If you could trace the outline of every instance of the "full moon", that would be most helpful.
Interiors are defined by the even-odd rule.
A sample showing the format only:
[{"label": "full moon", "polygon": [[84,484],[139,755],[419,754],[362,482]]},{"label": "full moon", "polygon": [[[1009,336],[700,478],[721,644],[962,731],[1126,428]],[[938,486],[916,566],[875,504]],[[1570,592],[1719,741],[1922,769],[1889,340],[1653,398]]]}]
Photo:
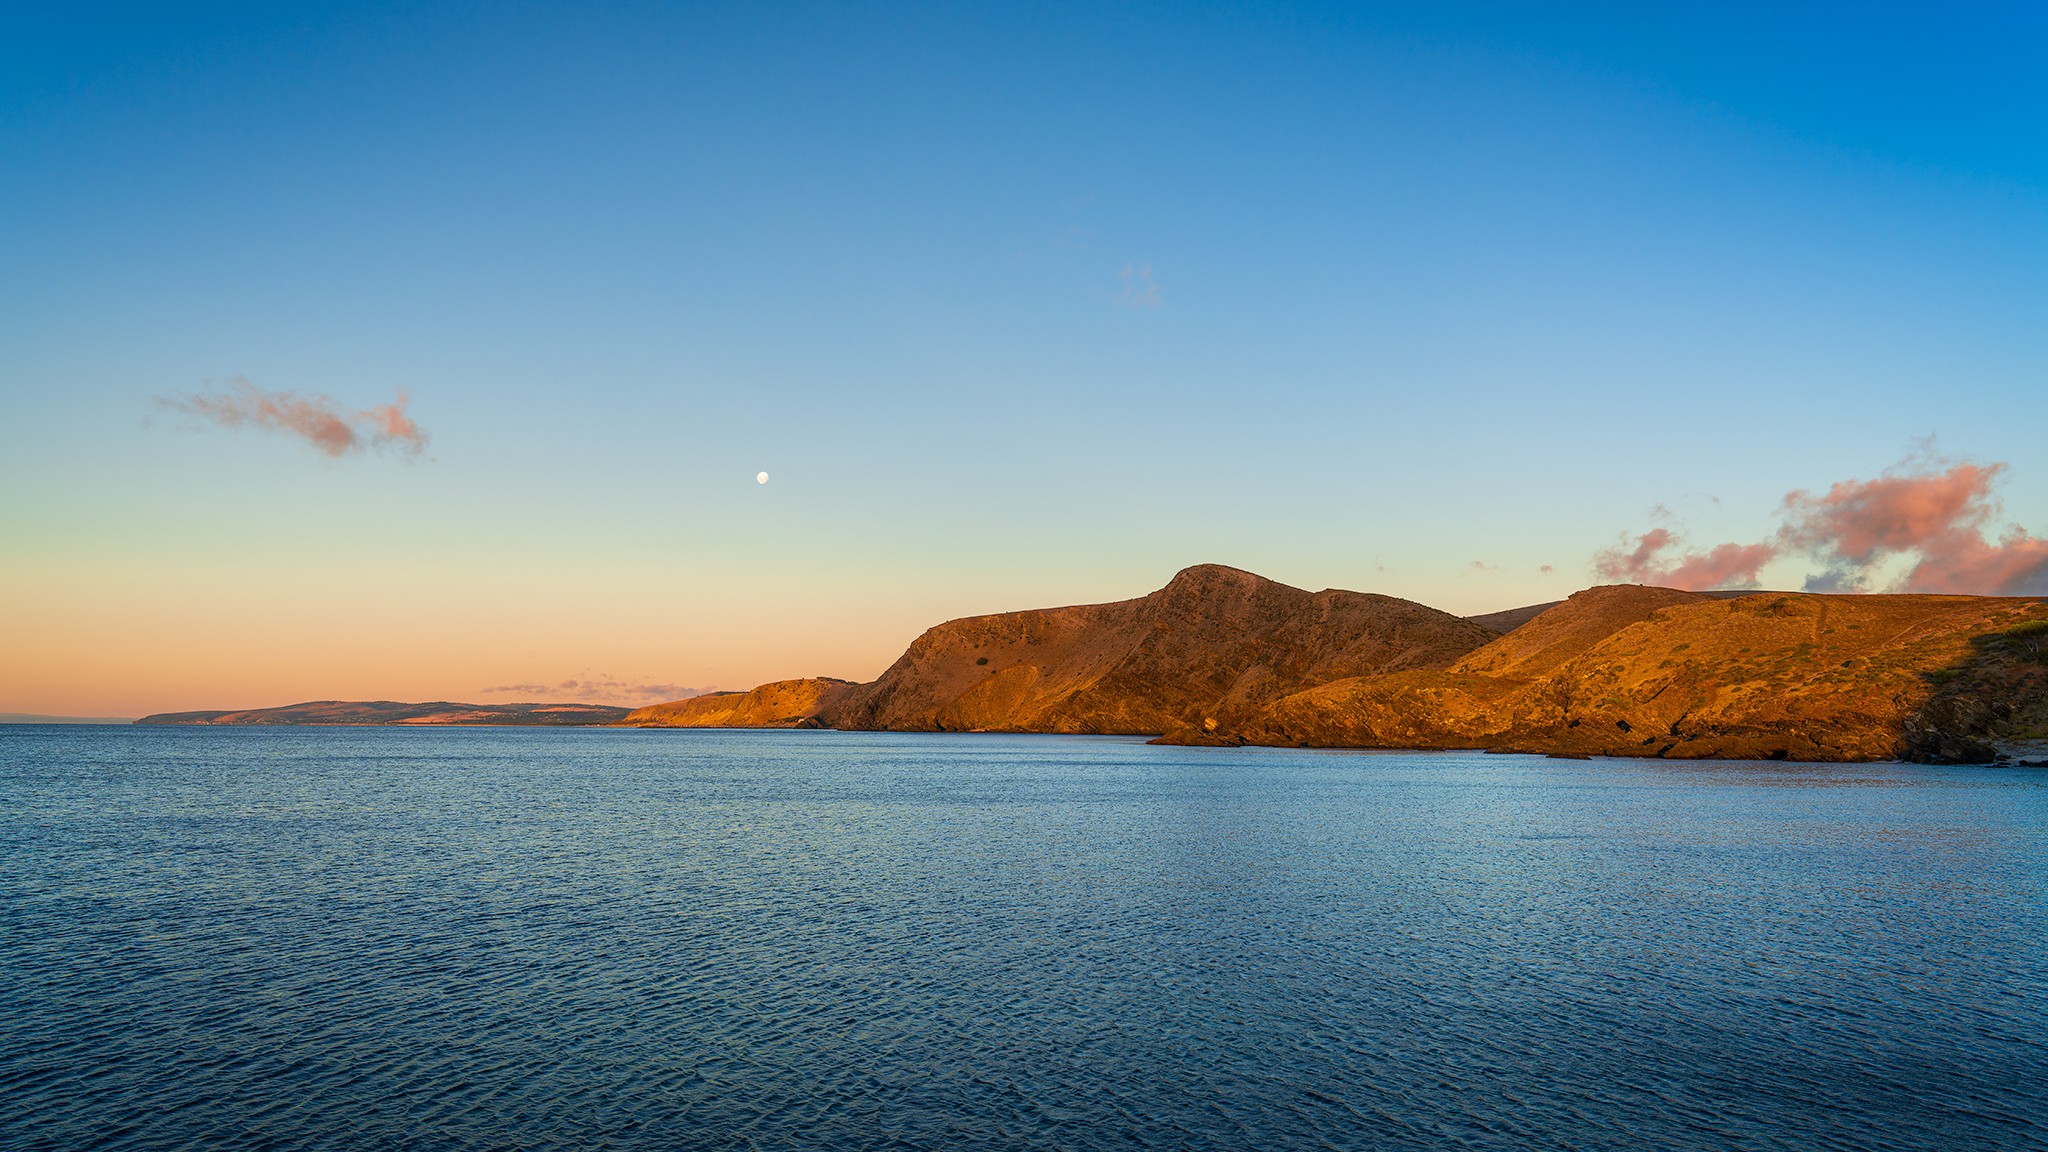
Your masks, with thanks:
[{"label": "full moon", "polygon": [[765,471],[760,471],[755,478],[758,484],[766,484],[769,480],[769,473]]}]

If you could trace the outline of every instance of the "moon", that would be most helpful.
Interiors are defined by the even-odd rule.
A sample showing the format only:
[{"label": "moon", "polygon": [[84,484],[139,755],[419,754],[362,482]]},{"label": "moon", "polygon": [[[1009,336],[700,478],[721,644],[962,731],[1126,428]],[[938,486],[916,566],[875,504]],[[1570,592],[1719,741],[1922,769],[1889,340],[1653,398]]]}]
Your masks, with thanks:
[{"label": "moon", "polygon": [[765,485],[769,480],[769,473],[765,471],[757,472],[756,478],[757,484]]}]

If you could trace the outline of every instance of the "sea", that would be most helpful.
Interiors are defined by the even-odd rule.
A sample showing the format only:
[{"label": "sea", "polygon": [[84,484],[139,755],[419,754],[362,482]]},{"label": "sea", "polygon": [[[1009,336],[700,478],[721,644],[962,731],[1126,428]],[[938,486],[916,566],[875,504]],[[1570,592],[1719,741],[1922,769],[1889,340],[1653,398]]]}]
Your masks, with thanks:
[{"label": "sea", "polygon": [[2048,1149],[2048,772],[2023,768],[1576,760],[1487,755],[1166,748],[1118,738],[778,731],[6,726],[0,729],[0,1149]]}]

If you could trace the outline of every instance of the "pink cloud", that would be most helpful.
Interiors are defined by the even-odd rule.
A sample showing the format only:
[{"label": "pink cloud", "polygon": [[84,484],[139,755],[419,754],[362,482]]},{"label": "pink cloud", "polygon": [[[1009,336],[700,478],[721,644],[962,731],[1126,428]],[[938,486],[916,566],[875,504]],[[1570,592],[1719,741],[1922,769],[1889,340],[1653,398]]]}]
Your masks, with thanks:
[{"label": "pink cloud", "polygon": [[[2048,595],[2048,540],[2011,526],[1994,542],[1986,533],[2001,509],[1992,491],[2005,472],[2004,464],[1952,463],[1943,468],[1923,459],[1907,461],[1873,480],[1842,480],[1820,495],[1794,490],[1781,503],[1782,524],[1770,538],[1754,544],[1725,543],[1703,552],[1668,556],[1680,543],[1673,532],[1659,527],[1637,537],[1633,550],[1624,545],[1596,554],[1593,568],[1604,577],[1690,589],[1757,587],[1760,568],[1779,556],[1808,556],[1822,567],[1805,581],[1806,590],[1824,592],[1882,591],[2005,595]],[[1876,589],[1881,569],[1896,558],[1911,562],[1904,575]]]},{"label": "pink cloud", "polygon": [[414,458],[424,453],[428,435],[404,412],[409,397],[401,390],[394,403],[347,414],[337,409],[331,399],[322,395],[301,395],[285,391],[264,391],[237,375],[218,393],[158,398],[159,405],[231,428],[250,427],[297,436],[333,459],[374,447],[393,447]]},{"label": "pink cloud", "polygon": [[1655,528],[1639,536],[1633,549],[1613,548],[1595,556],[1594,569],[1605,578],[1691,590],[1758,587],[1760,569],[1776,557],[1777,549],[1768,543],[1748,545],[1725,543],[1707,550],[1670,557],[1666,554],[1680,546],[1679,537],[1668,529]]},{"label": "pink cloud", "polygon": [[2004,470],[2004,465],[1959,464],[1940,474],[1890,474],[1871,481],[1850,480],[1834,484],[1825,495],[1816,497],[1799,490],[1787,495],[1783,506],[1788,519],[1780,534],[1792,546],[1831,553],[1854,565],[1868,564],[1884,554],[1918,548],[1952,532],[1980,525],[1996,510],[1990,499],[1990,486]]},{"label": "pink cloud", "polygon": [[1939,539],[1934,547],[1927,550],[1902,583],[1906,591],[1933,593],[1973,593],[1987,591],[1993,594],[2018,595],[2048,595],[2048,538],[2032,536],[2015,527],[1993,545],[1980,531],[1957,532]]},{"label": "pink cloud", "polygon": [[1914,566],[1891,588],[1896,591],[2019,594],[2048,591],[2048,541],[2011,527],[1993,544],[1985,530],[2001,508],[1992,491],[2006,469],[2004,464],[1956,463],[1941,471],[1891,471],[1877,479],[1840,481],[1819,497],[1797,490],[1784,499],[1786,522],[1779,535],[1789,546],[1816,556],[1826,567],[1808,586],[1827,590],[1862,590],[1868,587],[1878,567],[1894,556],[1912,555]]}]

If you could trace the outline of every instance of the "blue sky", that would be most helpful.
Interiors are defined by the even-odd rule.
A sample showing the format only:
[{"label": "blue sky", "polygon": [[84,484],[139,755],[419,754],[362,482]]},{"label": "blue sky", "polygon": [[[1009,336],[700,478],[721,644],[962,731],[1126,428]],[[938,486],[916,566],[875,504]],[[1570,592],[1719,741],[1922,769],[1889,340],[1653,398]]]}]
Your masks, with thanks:
[{"label": "blue sky", "polygon": [[[973,612],[1142,594],[1188,563],[1223,561],[1299,585],[1383,591],[1468,613],[1558,597],[1593,582],[1592,556],[1654,521],[1705,541],[1763,536],[1786,492],[1881,473],[1930,435],[1949,456],[2003,463],[2005,522],[2048,531],[2048,465],[2036,465],[2048,394],[2048,17],[2037,7],[1710,6],[625,6],[29,8],[0,16],[0,582],[20,663],[0,685],[0,711],[273,704],[308,696],[478,696],[481,687],[584,676],[732,687],[789,674],[875,675],[924,624]],[[419,461],[373,452],[332,461],[292,438],[206,426],[157,403],[236,379],[361,410],[405,394],[432,447]],[[196,644],[215,653],[216,672],[178,671]]]}]

